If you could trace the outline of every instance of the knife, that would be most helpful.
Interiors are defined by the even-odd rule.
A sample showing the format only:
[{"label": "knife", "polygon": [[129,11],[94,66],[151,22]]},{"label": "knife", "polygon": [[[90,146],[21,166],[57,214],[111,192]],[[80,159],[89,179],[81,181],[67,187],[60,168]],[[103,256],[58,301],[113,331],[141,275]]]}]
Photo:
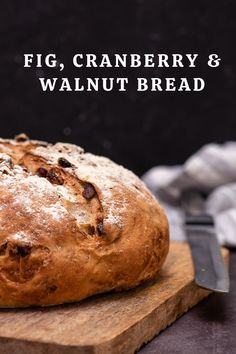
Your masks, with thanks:
[{"label": "knife", "polygon": [[192,190],[188,190],[183,193],[181,200],[182,207],[185,213],[185,226],[187,237],[190,247],[193,262],[195,271],[195,281],[199,286],[212,291],[222,293],[229,293],[229,276],[221,252],[219,244],[217,240],[214,224],[214,220],[212,215],[205,213],[204,202],[204,198],[199,192]]}]

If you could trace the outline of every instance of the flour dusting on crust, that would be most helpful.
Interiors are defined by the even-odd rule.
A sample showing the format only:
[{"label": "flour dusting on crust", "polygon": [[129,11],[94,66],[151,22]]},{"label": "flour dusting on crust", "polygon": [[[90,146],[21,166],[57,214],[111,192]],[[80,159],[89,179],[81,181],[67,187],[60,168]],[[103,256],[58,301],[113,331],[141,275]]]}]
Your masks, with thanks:
[{"label": "flour dusting on crust", "polygon": [[[12,207],[22,211],[27,214],[27,213],[43,220],[51,217],[58,221],[65,216],[69,212],[60,204],[59,194],[55,188],[45,179],[30,175],[21,168],[12,168],[10,174],[3,173],[0,179],[0,186],[13,196],[11,203]],[[4,208],[4,203],[2,206],[2,211]],[[4,192],[2,192],[2,193],[4,197]],[[10,202],[8,199],[6,202]]]},{"label": "flour dusting on crust", "polygon": [[114,190],[119,189],[121,184],[128,190],[134,193],[139,198],[153,198],[139,178],[130,171],[121,166],[114,163],[107,158],[94,155],[90,153],[84,153],[83,149],[73,144],[69,144],[57,143],[57,144],[44,147],[37,147],[34,152],[37,155],[41,156],[53,165],[58,163],[58,159],[64,157],[73,165],[73,174],[82,181],[87,181],[93,184],[97,189],[102,206],[106,213],[104,220],[104,222],[122,227],[124,226],[123,219],[123,215],[129,204],[125,194],[119,193],[119,198],[114,201]]},{"label": "flour dusting on crust", "polygon": [[[147,199],[153,198],[139,178],[130,171],[121,166],[114,163],[107,158],[94,155],[90,153],[85,153],[81,147],[71,144],[58,143],[54,145],[48,144],[45,146],[40,142],[35,142],[36,146],[29,152],[37,158],[43,158],[48,165],[57,166],[60,158],[66,159],[71,164],[71,168],[66,168],[65,171],[83,183],[91,183],[95,188],[99,198],[104,214],[103,222],[112,226],[116,226],[121,229],[124,227],[124,216],[130,202],[126,196],[125,189],[129,194],[132,193],[136,198]],[[11,159],[8,155],[10,148],[6,146],[1,148],[3,152],[0,155],[0,171],[2,176],[0,180],[0,184],[13,193],[16,197],[12,204],[16,206],[20,204],[26,213],[33,213],[44,220],[50,217],[58,221],[66,216],[74,217],[79,224],[86,224],[92,222],[86,211],[76,206],[68,210],[64,202],[71,204],[76,204],[77,196],[71,188],[67,185],[58,185],[50,183],[47,179],[32,174],[19,165],[13,165]],[[9,139],[8,143],[17,147],[18,143]],[[49,199],[49,203],[45,205],[44,200],[46,195]],[[122,184],[124,192],[120,194],[120,188]],[[39,200],[36,204],[32,200]]]}]

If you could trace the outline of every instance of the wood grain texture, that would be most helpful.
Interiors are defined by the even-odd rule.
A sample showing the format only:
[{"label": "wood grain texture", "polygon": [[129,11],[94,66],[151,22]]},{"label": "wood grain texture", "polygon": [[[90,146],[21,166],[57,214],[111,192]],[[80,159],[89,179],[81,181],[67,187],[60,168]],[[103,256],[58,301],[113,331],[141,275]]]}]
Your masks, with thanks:
[{"label": "wood grain texture", "polygon": [[[93,297],[76,304],[67,305],[48,308],[20,309],[0,309],[0,354],[68,354],[80,353],[87,354],[126,354],[133,353],[143,344],[149,341],[162,330],[172,323],[181,315],[211,293],[196,286],[194,282],[192,263],[188,245],[183,243],[176,243],[172,242],[167,260],[162,270],[155,280],[133,290],[116,294],[112,293]],[[224,258],[228,261],[228,251],[223,248]]]}]

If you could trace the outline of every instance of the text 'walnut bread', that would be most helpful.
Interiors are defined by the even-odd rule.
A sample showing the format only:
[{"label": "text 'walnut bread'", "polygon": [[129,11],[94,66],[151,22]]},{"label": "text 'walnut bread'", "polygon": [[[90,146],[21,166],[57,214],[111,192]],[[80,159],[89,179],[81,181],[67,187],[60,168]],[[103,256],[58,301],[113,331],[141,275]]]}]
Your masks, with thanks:
[{"label": "text 'walnut bread'", "polygon": [[53,145],[42,142],[29,140],[22,134],[11,140],[0,139],[0,307],[19,307],[35,305],[52,305],[80,300],[94,294],[114,290],[118,291],[131,288],[155,276],[165,260],[169,247],[168,224],[165,215],[158,203],[145,186],[133,173],[105,158],[86,153],[78,146],[60,143]]}]

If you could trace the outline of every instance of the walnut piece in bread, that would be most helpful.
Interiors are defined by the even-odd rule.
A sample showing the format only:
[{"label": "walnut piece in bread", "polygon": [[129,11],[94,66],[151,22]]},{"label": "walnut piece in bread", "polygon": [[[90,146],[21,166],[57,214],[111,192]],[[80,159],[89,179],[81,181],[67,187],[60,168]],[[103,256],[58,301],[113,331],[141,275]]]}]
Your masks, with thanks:
[{"label": "walnut piece in bread", "polygon": [[156,200],[142,182],[133,173],[106,158],[83,152],[83,148],[70,144],[58,143],[54,145],[39,141],[29,140],[27,136],[21,134],[14,140],[0,139],[0,307],[8,307],[45,306],[77,301],[92,295],[112,290],[119,291],[135,287],[143,281],[153,278],[162,266],[168,252],[169,242],[168,222],[163,211]]}]

